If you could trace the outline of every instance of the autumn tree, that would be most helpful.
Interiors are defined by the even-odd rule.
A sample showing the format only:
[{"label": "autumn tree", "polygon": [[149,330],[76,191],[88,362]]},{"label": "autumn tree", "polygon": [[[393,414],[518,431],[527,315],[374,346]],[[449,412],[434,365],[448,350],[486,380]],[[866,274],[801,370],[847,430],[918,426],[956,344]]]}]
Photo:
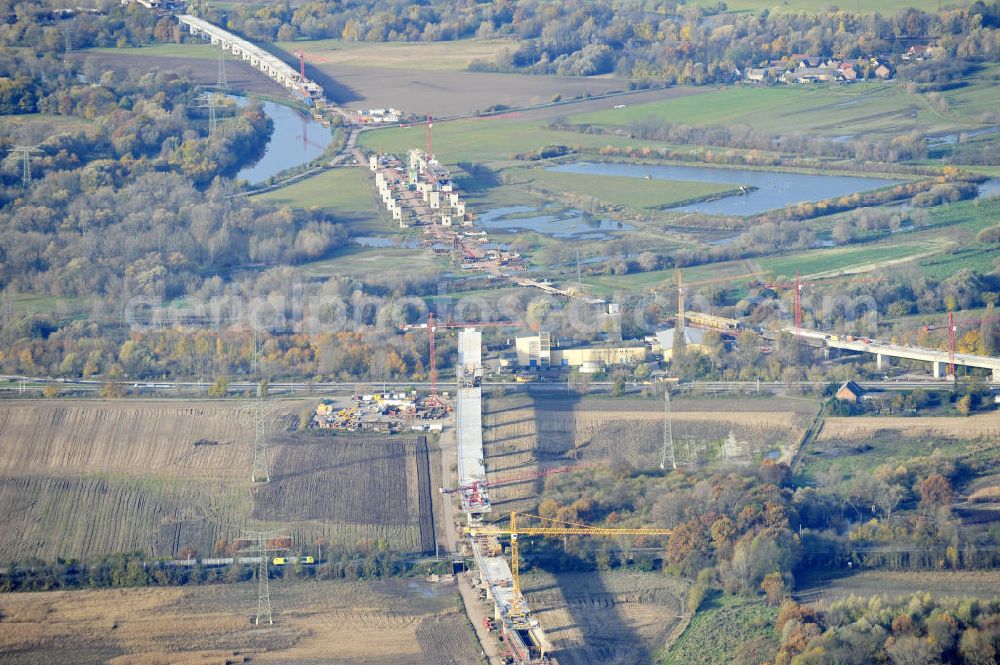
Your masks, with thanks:
[{"label": "autumn tree", "polygon": [[953,490],[950,481],[940,474],[936,473],[930,475],[919,484],[918,490],[921,497],[920,506],[926,509],[935,509],[950,506],[953,498]]}]

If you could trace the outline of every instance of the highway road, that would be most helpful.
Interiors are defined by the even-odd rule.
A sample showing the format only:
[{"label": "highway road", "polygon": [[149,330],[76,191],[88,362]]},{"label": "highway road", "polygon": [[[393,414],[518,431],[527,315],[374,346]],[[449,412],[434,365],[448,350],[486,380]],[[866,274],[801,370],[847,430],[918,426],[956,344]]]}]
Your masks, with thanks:
[{"label": "highway road", "polygon": [[[37,395],[46,385],[60,385],[66,392],[83,393],[100,393],[109,382],[103,379],[67,379],[36,376],[0,375],[0,391],[19,393],[28,396]],[[789,389],[822,388],[830,383],[817,381],[776,382],[736,381],[697,381],[679,385],[679,390],[710,393],[727,392],[750,394],[757,392],[783,392]],[[383,384],[374,382],[272,382],[267,385],[271,396],[304,396],[321,393],[353,393],[361,391],[378,392]],[[193,395],[205,395],[214,381],[136,381],[120,380],[113,383],[122,391],[165,397],[175,396],[189,398]],[[575,389],[566,383],[537,381],[526,383],[487,381],[482,384],[485,390],[499,390],[554,395],[576,393]],[[925,380],[907,380],[857,381],[866,390],[910,390],[920,388],[946,389],[955,386],[949,379],[929,379]],[[250,381],[230,381],[227,392],[234,398],[256,390],[258,383]],[[430,382],[400,382],[386,384],[387,390],[396,391],[412,388],[426,390],[430,388]],[[605,381],[590,382],[590,392],[606,392],[613,383]],[[652,384],[632,383],[626,386],[626,391],[635,393]],[[448,391],[450,387],[447,382],[438,382],[443,391]],[[1000,387],[1000,382],[992,382],[991,386]]]}]

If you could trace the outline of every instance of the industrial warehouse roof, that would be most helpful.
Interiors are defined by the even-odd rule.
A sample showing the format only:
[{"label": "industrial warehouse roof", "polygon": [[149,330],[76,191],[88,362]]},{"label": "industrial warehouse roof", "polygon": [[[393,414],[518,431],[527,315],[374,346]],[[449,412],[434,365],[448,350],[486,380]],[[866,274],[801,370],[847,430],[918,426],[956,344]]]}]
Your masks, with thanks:
[{"label": "industrial warehouse roof", "polygon": [[[674,338],[676,328],[671,328],[662,331],[658,331],[655,336],[657,344],[663,350],[673,350]],[[697,328],[684,327],[684,341],[688,344],[702,345],[705,331]]]}]

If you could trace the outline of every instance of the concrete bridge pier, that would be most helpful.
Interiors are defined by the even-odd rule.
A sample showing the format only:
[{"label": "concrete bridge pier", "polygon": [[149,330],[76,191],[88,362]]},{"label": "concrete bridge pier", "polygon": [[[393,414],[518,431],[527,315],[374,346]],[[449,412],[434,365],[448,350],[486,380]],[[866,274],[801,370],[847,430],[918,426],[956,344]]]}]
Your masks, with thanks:
[{"label": "concrete bridge pier", "polygon": [[933,378],[942,378],[942,369],[943,363],[936,361],[932,361],[933,373]]},{"label": "concrete bridge pier", "polygon": [[883,368],[883,355],[879,353],[880,354],[876,354],[876,366],[878,370],[882,370]]},{"label": "concrete bridge pier", "polygon": [[994,368],[992,371],[992,381],[995,383],[1000,382],[1000,368]]}]

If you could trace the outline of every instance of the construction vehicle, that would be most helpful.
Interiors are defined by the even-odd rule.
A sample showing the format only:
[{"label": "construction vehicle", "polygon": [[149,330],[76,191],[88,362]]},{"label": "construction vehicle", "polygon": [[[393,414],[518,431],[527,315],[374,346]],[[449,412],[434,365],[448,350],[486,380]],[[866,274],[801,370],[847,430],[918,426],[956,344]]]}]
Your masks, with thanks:
[{"label": "construction vehicle", "polygon": [[310,555],[306,556],[300,557],[274,557],[272,561],[272,565],[279,566],[300,563],[308,565],[312,565],[316,563],[314,557]]},{"label": "construction vehicle", "polygon": [[[498,540],[500,536],[510,537],[511,570],[513,582],[513,598],[508,616],[514,625],[524,624],[528,621],[524,606],[519,577],[519,566],[520,558],[518,540],[520,536],[560,536],[579,535],[598,537],[644,536],[668,536],[673,532],[669,529],[655,528],[620,528],[596,527],[580,523],[564,522],[548,518],[512,511],[509,515],[509,525],[505,527],[495,524],[468,526],[464,528],[465,533],[473,537],[485,536],[492,541],[490,556],[500,555]],[[535,525],[525,525],[524,522],[518,523],[518,516],[540,522]]]}]

